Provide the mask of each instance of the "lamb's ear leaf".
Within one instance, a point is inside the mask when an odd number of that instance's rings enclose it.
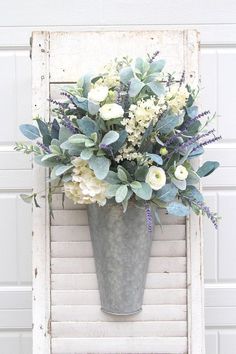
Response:
[[[55,118],[52,123],[51,131],[51,135],[52,139],[58,139],[59,137],[60,126],[57,120]]]
[[[92,119],[86,116],[80,119],[77,119],[77,123],[79,128],[82,133],[89,137],[94,133],[97,133],[98,129],[98,127],[95,121]]]
[[[134,97],[137,96],[145,85],[144,83],[137,78],[132,78],[130,81],[129,93],[130,97]]]
[[[109,145],[115,142],[119,139],[119,133],[115,131],[111,130],[104,135],[100,144],[101,144]]]
[[[154,81],[150,82],[147,85],[152,91],[155,95],[159,96],[163,94],[164,94],[165,90],[164,86],[161,83]]]
[[[113,143],[111,145],[113,152],[116,153],[124,144],[126,140],[128,134],[127,133],[125,130],[121,130],[119,133],[119,137],[118,140],[117,140]]]
[[[23,124],[19,126],[19,128],[22,134],[26,137],[31,140],[34,140],[40,137],[39,129],[35,126],[31,124]]]
[[[120,203],[124,201],[127,195],[128,191],[128,187],[125,185],[121,185],[117,190],[116,192],[115,199],[117,203]]]
[[[205,177],[209,175],[214,172],[214,170],[218,168],[220,164],[218,163],[220,162],[214,161],[208,161],[204,163],[197,171],[198,176],[203,177]]]
[[[127,84],[134,76],[133,70],[132,67],[125,67],[120,70],[120,80],[123,84]]]
[[[50,136],[50,133],[48,128],[48,124],[41,120],[42,119],[37,118],[36,121],[38,125],[39,131],[41,132],[42,136]]]
[[[90,168],[94,171],[96,177],[101,180],[105,179],[108,174],[111,161],[105,157],[103,156],[99,157],[95,156],[91,156],[93,157],[89,160],[89,164]]]

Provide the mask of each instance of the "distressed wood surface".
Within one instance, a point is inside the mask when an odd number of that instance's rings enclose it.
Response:
[[[61,193],[58,193],[53,196],[52,202],[54,217],[51,221],[51,244],[44,246],[45,254],[40,255],[47,280],[51,280],[51,326],[52,330],[51,349],[47,347],[44,351],[34,351],[34,354],[119,353],[174,353],[203,354],[202,310],[201,265],[200,251],[201,247],[198,217],[191,216],[186,228],[186,219],[172,217],[161,211],[163,231],[156,225],[144,297],[143,311],[136,316],[115,317],[101,313],[99,296],[89,230],[87,212],[85,206],[76,206],[66,198],[63,210]],[[50,33],[50,68],[46,68],[47,76],[50,71],[49,89],[51,98],[57,98],[60,87],[66,84],[75,82],[80,75],[92,68],[99,69],[112,58],[126,54],[132,57],[141,56],[159,49],[163,58],[167,59],[169,69],[181,74],[184,68],[186,72],[186,80],[196,81],[198,77],[198,41],[196,31],[174,31],[116,32]],[[42,311],[47,319],[49,298]],[[50,255],[51,274],[48,274],[48,259]],[[44,35],[35,33],[34,38]]]
[[[50,222],[49,218],[48,205],[44,194],[40,196],[39,200],[40,208],[33,207],[33,236],[32,240],[33,262],[33,350],[33,354],[49,354],[51,346],[50,337],[50,247]],[[32,54],[32,71],[33,75],[32,82],[33,105],[32,109],[34,117],[38,115],[47,121],[49,118],[49,106],[48,102],[49,94],[49,34],[46,32],[41,32],[33,37]],[[46,181],[47,171],[43,168],[35,164],[33,170],[33,187],[35,192],[46,190]]]
[[[126,353],[135,354],[139,353],[148,354],[152,353],[165,354],[173,353],[174,354],[186,353],[187,347],[187,338],[185,337],[138,337],[134,338],[125,336],[120,338],[114,337],[106,338],[102,337],[94,338],[52,338],[52,346],[54,354],[63,354],[74,353],[83,354],[88,353],[88,347],[89,349],[89,353],[98,353],[98,349],[101,353],[118,354],[117,349],[121,353]]]

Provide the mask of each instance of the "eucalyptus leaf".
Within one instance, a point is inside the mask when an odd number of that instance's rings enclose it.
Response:
[[[178,192],[178,190],[175,185],[174,186],[171,182],[170,184],[167,184],[164,186],[159,190],[155,192],[155,197],[158,199],[163,202],[168,203],[174,200]]]
[[[140,198],[144,200],[150,200],[152,196],[152,190],[150,186],[146,183],[145,182],[141,182],[141,186],[143,187],[136,189],[138,188],[133,189],[134,193]]]
[[[183,217],[189,215],[189,208],[180,203],[175,202],[171,202],[166,208],[168,213],[176,216]]]
[[[209,175],[214,172],[214,170],[218,168],[220,164],[218,163],[220,162],[214,161],[209,161],[205,162],[197,171],[197,174],[201,177],[205,177]]]
[[[190,171],[188,172],[188,176],[186,180],[186,181],[188,185],[194,185],[200,182],[200,178],[198,174],[194,171]]]
[[[204,199],[200,191],[194,186],[187,186],[186,190],[182,192],[181,191],[181,196],[182,195],[190,199],[191,200],[193,199],[199,202],[203,202]]]
[[[196,117],[198,114],[198,107],[196,106],[190,106],[192,107],[187,107],[187,108],[186,110],[189,117],[192,118]]]
[[[187,185],[186,180],[179,180],[173,177],[172,176],[171,181],[177,188],[181,190],[185,190]]]
[[[156,129],[162,134],[168,134],[178,125],[179,121],[179,117],[175,115],[169,115],[164,117],[159,120],[156,126]]]
[[[23,124],[19,126],[19,128],[22,134],[26,137],[31,140],[34,140],[40,137],[39,129],[33,125],[29,124]]]
[[[162,165],[163,164],[163,160],[161,156],[156,154],[149,153],[145,154],[153,161],[157,163],[158,165]]]
[[[198,157],[199,156],[203,154],[204,152],[204,150],[202,146],[200,146],[197,148],[189,154],[189,159]]]

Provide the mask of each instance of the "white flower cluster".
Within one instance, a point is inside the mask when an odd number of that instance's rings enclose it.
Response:
[[[166,107],[163,99],[160,103],[156,98],[152,97],[144,101],[143,98],[136,103],[138,104],[131,104],[129,111],[129,118],[124,118],[121,123],[125,126],[125,130],[128,132],[127,142],[124,146],[120,151],[120,154],[116,158],[117,162],[124,160],[122,159],[132,160],[137,159],[143,155],[136,152],[137,148],[141,143],[143,134],[149,125],[152,120],[154,124],[158,121],[158,116]]]
[[[177,114],[180,113],[183,108],[186,104],[186,102],[189,97],[189,93],[186,87],[176,85],[172,85],[170,88],[169,92],[167,92],[166,96],[166,100],[168,104],[168,105],[172,112]]]
[[[102,77],[97,80],[95,84],[95,88],[98,85],[104,85],[110,87],[108,88],[112,88],[119,85],[120,83],[120,78],[119,73],[117,70],[116,63],[113,60],[104,67],[104,71],[106,73],[102,75]]]
[[[105,195],[107,183],[96,178],[93,171],[89,167],[87,162],[79,158],[75,158],[72,163],[75,167],[73,170],[72,181],[64,183],[64,188],[65,194],[68,198],[73,200],[74,203],[83,204],[89,204],[97,202],[100,205],[106,205],[106,197]]]

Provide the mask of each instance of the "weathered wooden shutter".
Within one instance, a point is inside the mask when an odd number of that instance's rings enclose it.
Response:
[[[200,219],[192,214],[190,219],[169,217],[162,212],[163,232],[156,226],[145,292],[143,310],[139,315],[128,317],[113,317],[100,312],[99,297],[86,210],[67,201],[63,210],[60,193],[53,197],[53,208],[54,220],[49,218],[47,200],[43,197],[40,202],[41,208],[34,209],[33,262],[34,271],[33,286],[33,354],[112,353],[177,353],[204,354],[203,326],[202,275],[202,248]],[[63,32],[59,33],[37,32],[33,34],[32,60],[33,64],[33,113],[49,120],[50,105],[48,99],[56,97],[60,87],[68,83],[75,83],[79,76],[91,69],[98,69],[115,57],[127,55],[134,57],[140,56],[160,50],[161,56],[167,60],[168,70],[180,73],[185,69],[187,82],[198,78],[198,40],[196,31],[177,31],[103,32]],[[41,190],[46,187],[46,171],[40,167],[34,166],[35,190]]]

